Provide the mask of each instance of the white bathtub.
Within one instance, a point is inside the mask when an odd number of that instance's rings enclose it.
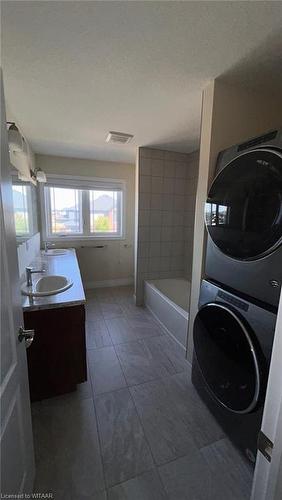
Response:
[[[190,297],[190,283],[188,280],[179,278],[172,278],[170,279],[162,279],[149,281],[145,281],[145,305],[168,332],[180,345],[186,348],[186,344],[188,325],[188,308]]]

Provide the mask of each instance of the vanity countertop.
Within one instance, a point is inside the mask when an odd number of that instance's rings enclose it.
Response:
[[[84,304],[86,301],[76,254],[75,249],[69,249],[66,254],[54,256],[46,256],[41,252],[31,264],[33,268],[46,270],[44,274],[33,274],[32,277],[33,282],[35,282],[43,276],[54,275],[61,275],[65,276],[73,281],[73,285],[65,291],[57,294],[40,297],[31,297],[22,295],[22,306],[24,311],[31,311],[54,308],[74,306]]]

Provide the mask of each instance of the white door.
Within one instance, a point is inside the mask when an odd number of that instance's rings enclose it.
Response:
[[[0,211],[1,225],[1,315],[1,385],[0,389],[1,419],[1,494],[13,494],[32,493],[35,469],[34,464],[33,441],[32,431],[25,341],[18,341],[18,328],[23,325],[23,315],[21,305],[15,231],[13,217],[12,190],[9,161],[2,73],[1,74],[1,165]]]
[[[268,459],[258,450],[251,500],[282,500],[282,295],[281,293],[276,325],[272,356],[269,375],[263,418],[261,430],[274,446],[271,452],[271,446],[267,449],[268,453]]]

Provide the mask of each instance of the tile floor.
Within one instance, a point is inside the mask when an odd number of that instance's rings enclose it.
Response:
[[[230,443],[199,398],[190,381],[190,365],[184,360],[184,351],[162,331],[148,311],[134,306],[131,287],[92,290],[87,295],[87,331],[88,381],[80,385],[75,393],[32,404],[36,463],[37,470],[35,492],[53,492],[55,500],[186,500],[249,500],[253,472]]]

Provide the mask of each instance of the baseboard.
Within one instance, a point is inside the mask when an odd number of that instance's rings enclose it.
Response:
[[[85,289],[102,288],[111,287],[124,286],[129,285],[133,285],[133,278],[122,278],[118,279],[115,279],[98,281],[86,282],[84,284]]]

